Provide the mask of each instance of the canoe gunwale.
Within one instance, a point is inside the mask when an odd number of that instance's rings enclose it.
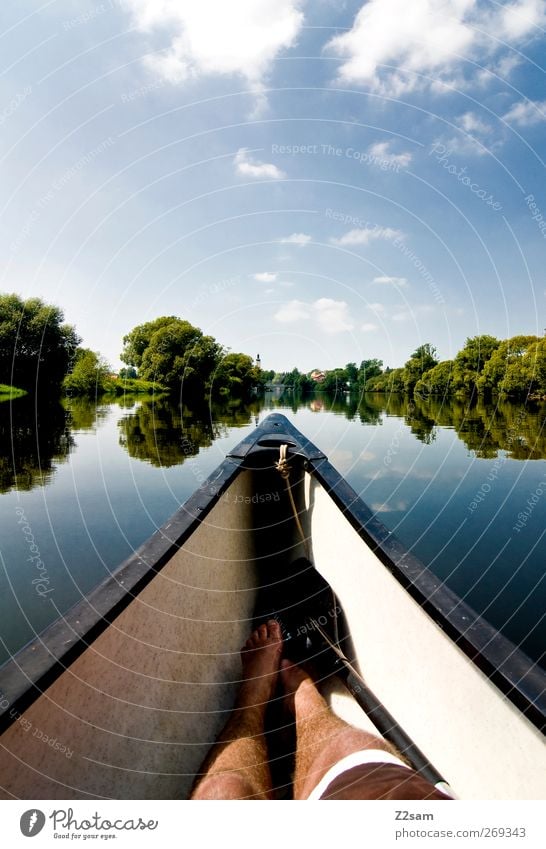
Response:
[[[280,414],[271,414],[238,445],[169,520],[92,592],[44,630],[0,668],[0,735],[4,732],[90,645],[154,578],[203,521],[241,472],[250,469],[270,468],[274,449],[285,441],[291,443],[290,454],[299,456],[304,468],[325,490],[363,541],[424,611],[464,653],[528,719],[535,726],[544,733],[546,712],[545,673],[519,649],[476,613],[413,555],[400,542],[377,518],[321,451]]]

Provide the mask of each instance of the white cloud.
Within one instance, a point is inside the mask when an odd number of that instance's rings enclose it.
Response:
[[[373,283],[375,284],[392,285],[398,287],[406,287],[408,283],[406,278],[389,276],[379,276],[374,278]]]
[[[368,154],[385,163],[397,165],[403,167],[407,167],[412,160],[412,154],[407,152],[396,154],[390,150],[392,142],[388,141],[374,144],[368,148]]]
[[[268,283],[272,283],[276,281],[278,275],[276,273],[268,272],[261,272],[253,275],[253,279],[259,282]]]
[[[514,123],[524,127],[534,125],[546,120],[546,101],[536,101],[526,100],[515,103],[511,108],[503,117],[506,121]]]
[[[312,236],[302,233],[294,233],[289,236],[279,240],[283,244],[293,244],[302,247],[306,246],[312,240]]]
[[[331,243],[343,246],[367,245],[370,241],[381,240],[391,240],[397,237],[402,237],[403,233],[399,230],[388,227],[374,226],[376,227],[356,229],[351,230],[339,238],[332,238]]]
[[[308,304],[298,300],[293,300],[284,305],[275,313],[274,318],[277,321],[281,323],[292,323],[308,319],[310,316],[310,308]]]
[[[361,330],[364,332],[372,332],[376,330],[377,330],[377,325],[367,322],[362,325]]]
[[[347,303],[343,301],[338,301],[328,298],[322,298],[313,303],[313,309],[320,329],[324,332],[332,334],[352,330],[354,326],[349,313],[349,309]]]
[[[354,324],[350,316],[348,304],[343,301],[338,301],[328,298],[322,298],[310,303],[293,300],[283,305],[274,315],[274,319],[281,323],[292,323],[312,319],[321,332],[331,334],[353,330]]]
[[[234,163],[239,174],[256,178],[261,178],[282,179],[286,176],[284,172],[271,163],[265,163],[254,161],[249,157],[247,148],[240,148],[235,156]]]
[[[532,33],[535,28],[542,26],[546,23],[546,9],[543,0],[513,0],[515,1],[506,3],[496,10],[496,15],[492,27],[500,39],[515,40],[525,37]]]
[[[159,32],[169,38],[165,51],[148,56],[147,64],[163,78],[171,82],[178,82],[201,75],[234,74],[242,76],[258,89],[279,52],[293,45],[303,25],[303,14],[300,10],[302,0],[189,0],[123,0],[122,6],[130,12],[137,28],[147,34]]]
[[[465,132],[477,135],[485,136],[492,132],[492,127],[486,123],[478,116],[472,112],[467,112],[457,117],[456,122]]]
[[[339,79],[346,83],[361,83],[385,94],[396,96],[413,89],[432,85],[440,92],[442,83],[463,85],[465,73],[476,75],[475,67],[467,68],[464,60],[473,60],[484,66],[505,55],[511,45],[540,32],[536,29],[546,22],[546,4],[541,0],[517,0],[504,4],[485,4],[477,0],[370,0],[360,8],[350,30],[334,37],[327,46],[344,59],[339,70]],[[428,81],[419,75],[431,77]]]
[[[476,113],[469,111],[454,119],[461,131],[456,137],[443,137],[435,140],[435,145],[441,145],[443,150],[453,154],[482,156],[495,151],[502,147],[504,141],[502,137],[495,138],[495,131],[493,127],[481,119]]]
[[[385,306],[381,303],[376,303],[371,303],[367,306],[371,311],[377,314],[383,314],[385,311]]]

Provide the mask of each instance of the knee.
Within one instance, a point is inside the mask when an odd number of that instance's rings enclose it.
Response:
[[[218,775],[207,776],[200,781],[191,796],[192,800],[239,800],[252,798],[253,794],[253,790],[249,782],[241,775],[234,773],[227,773]]]

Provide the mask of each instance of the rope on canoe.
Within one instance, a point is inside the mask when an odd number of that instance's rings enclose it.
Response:
[[[284,444],[280,446],[280,455],[279,459],[276,463],[276,469],[285,481],[295,521],[297,525],[305,550],[307,559],[310,560],[310,550],[308,541],[301,523],[291,488],[290,479],[291,468],[288,463],[288,445]]]

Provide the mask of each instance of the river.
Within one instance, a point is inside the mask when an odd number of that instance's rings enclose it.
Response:
[[[81,399],[55,402],[37,410],[27,397],[0,406],[0,663],[87,593],[169,517],[240,439],[273,410],[284,413],[323,451],[392,532],[457,593],[530,656],[539,661],[546,642],[545,606],[546,520],[546,407],[409,399],[378,396],[329,398],[319,395],[304,400],[276,392],[248,404],[233,402],[223,406],[189,409],[164,399],[125,398],[116,403],[96,403]]]

